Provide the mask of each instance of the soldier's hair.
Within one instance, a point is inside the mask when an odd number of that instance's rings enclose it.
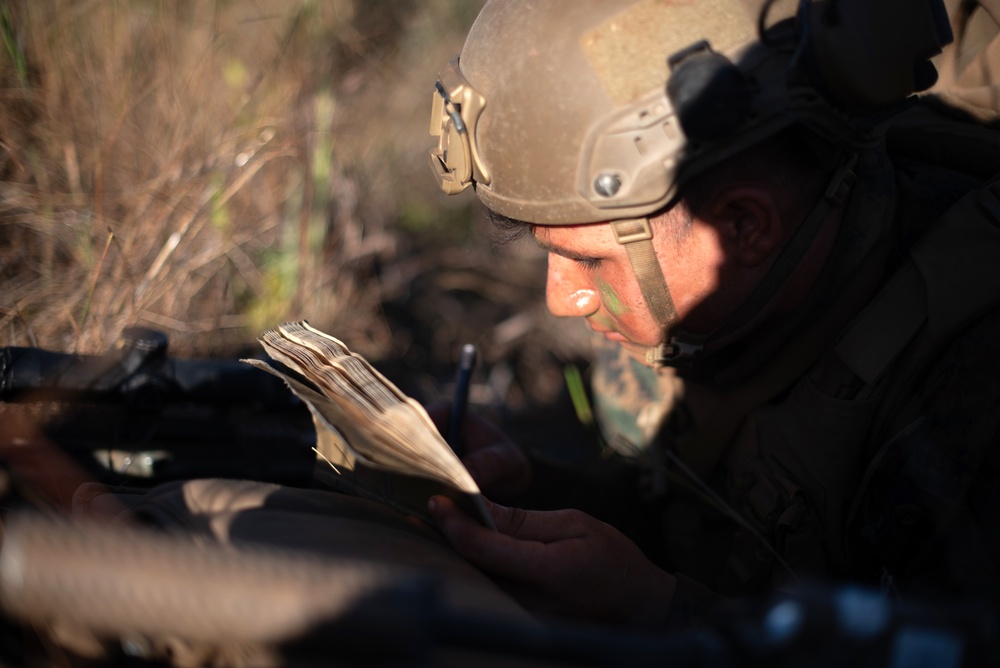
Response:
[[[488,238],[492,244],[499,246],[512,244],[530,235],[536,226],[535,224],[511,218],[487,208],[487,216],[492,224],[487,231]]]

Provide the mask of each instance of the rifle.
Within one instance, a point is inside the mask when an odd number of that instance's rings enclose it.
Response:
[[[237,646],[241,657],[267,657],[267,665],[408,666],[654,666],[731,668],[742,667],[853,666],[857,668],[957,668],[995,665],[1000,642],[995,634],[1000,617],[995,601],[889,601],[879,591],[850,586],[810,585],[797,594],[780,593],[761,600],[740,602],[717,615],[710,626],[657,634],[555,621],[533,622],[480,612],[458,612],[447,602],[441,580],[431,572],[352,559],[325,559],[249,546],[239,550],[193,543],[180,537],[111,527],[82,527],[30,515],[10,516],[0,567],[0,604],[17,621],[44,630],[52,619],[71,620],[74,625],[108,641],[107,651],[123,665],[163,665],[157,639],[178,638],[193,647]],[[40,648],[0,642],[0,659],[13,665],[32,665],[51,657],[38,656]]]
[[[196,477],[232,477],[304,485],[313,471],[315,434],[307,408],[278,380],[236,360],[172,358],[167,354],[168,340],[164,333],[144,328],[126,327],[114,349],[102,355],[76,355],[29,347],[0,347],[0,403],[59,406],[57,417],[42,426],[45,435],[64,450],[98,481],[113,485],[150,486],[164,481]]]

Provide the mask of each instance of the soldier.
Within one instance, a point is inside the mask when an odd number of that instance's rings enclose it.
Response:
[[[815,577],[880,584],[889,591],[983,592],[1000,578],[999,451],[1000,341],[1000,143],[989,55],[975,44],[996,35],[995,7],[962,3],[963,21],[948,67],[981,68],[976,90],[912,96],[933,86],[937,74],[929,59],[953,38],[942,3],[818,0],[783,18],[773,1],[751,12],[742,0],[689,3],[643,0],[582,0],[572,3],[488,0],[459,57],[440,73],[432,120],[432,168],[445,193],[472,187],[504,235],[528,234],[548,253],[547,304],[554,315],[585,318],[602,345],[594,369],[594,393],[606,440],[645,473],[646,515],[659,538],[638,545],[616,528],[578,510],[540,511],[494,505],[498,533],[479,527],[442,496],[431,499],[430,512],[452,545],[537,610],[647,628],[697,621],[725,597],[755,594]],[[467,429],[467,463],[487,495],[515,499],[529,488],[533,466],[519,448],[480,422]]]

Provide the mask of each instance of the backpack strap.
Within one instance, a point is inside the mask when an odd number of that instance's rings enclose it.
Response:
[[[870,394],[887,371],[922,328],[927,327],[928,349],[938,351],[958,331],[992,307],[1000,303],[1000,283],[997,279],[997,267],[1000,262],[1000,177],[982,190],[969,194],[952,207],[911,249],[910,257],[849,327],[835,348],[835,353],[865,385],[859,396]]]

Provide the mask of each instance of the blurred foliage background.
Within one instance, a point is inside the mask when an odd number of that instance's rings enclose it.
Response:
[[[444,394],[462,343],[478,343],[483,359],[472,401],[515,408],[551,403],[562,391],[562,367],[589,354],[582,331],[551,320],[544,310],[544,257],[529,245],[494,250],[481,234],[484,219],[471,193],[449,199],[437,190],[427,166],[430,97],[437,71],[459,50],[483,0],[11,0],[0,2],[3,43],[0,71],[0,345],[29,345],[68,352],[99,353],[112,347],[124,326],[140,325],[166,332],[174,356],[202,357],[257,353],[256,334],[282,321],[303,318],[346,341],[417,397],[428,402]]]

